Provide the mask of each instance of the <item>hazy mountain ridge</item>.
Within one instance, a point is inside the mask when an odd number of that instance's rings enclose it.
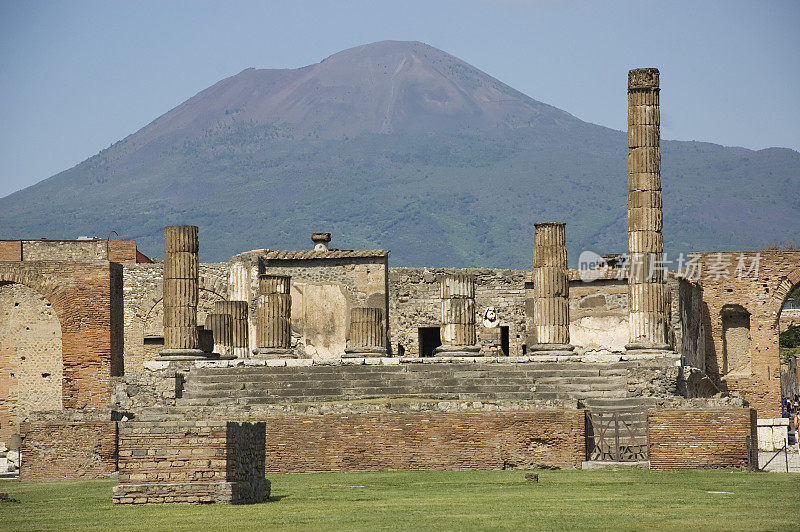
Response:
[[[312,230],[331,230],[337,247],[391,249],[394,265],[431,265],[529,267],[533,221],[567,220],[571,257],[586,246],[602,252],[625,250],[626,134],[580,121],[567,113],[531,99],[448,54],[422,44],[385,41],[340,52],[315,65],[293,70],[247,70],[213,85],[126,138],[75,167],[0,200],[0,237],[74,237],[81,233],[104,237],[114,230],[122,237],[137,239],[143,251],[160,257],[163,224],[192,223],[200,225],[202,260],[225,260],[238,251],[255,247],[307,248]],[[800,228],[800,154],[789,149],[747,150],[704,143],[668,141],[662,144],[666,250],[755,248],[796,237]]]

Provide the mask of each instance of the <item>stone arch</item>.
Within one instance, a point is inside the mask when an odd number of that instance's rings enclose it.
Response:
[[[63,339],[61,319],[52,302],[39,291],[25,284],[10,282],[6,279],[0,282],[0,442],[7,442],[10,435],[19,433],[19,423],[27,418],[30,413],[40,410],[57,410],[63,407],[64,380]]]
[[[778,329],[781,311],[787,299],[793,290],[800,282],[800,268],[796,268],[780,280],[777,287],[773,291],[773,308],[774,326]]]
[[[131,342],[132,348],[126,348],[125,367],[132,371],[136,371],[141,368],[142,362],[154,359],[163,348],[161,344],[144,345],[145,338],[149,336],[163,336],[163,325],[161,309],[163,305],[163,286],[160,282],[156,287],[147,292],[143,298],[136,313],[136,318],[132,321],[131,334],[132,338],[126,340]],[[203,325],[206,313],[210,311],[208,307],[215,301],[227,300],[227,280],[218,275],[199,275],[199,286],[200,298],[198,306],[198,325]]]

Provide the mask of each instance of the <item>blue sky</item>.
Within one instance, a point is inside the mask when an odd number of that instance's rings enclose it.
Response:
[[[453,54],[532,97],[565,110],[584,120],[622,130],[626,123],[625,73],[631,68],[654,65],[662,71],[662,135],[668,139],[701,140],[756,149],[778,146],[800,149],[800,1],[557,1],[553,0],[301,1],[282,2],[218,1],[40,1],[0,0],[0,198],[74,165],[132,133],[206,87],[245,68],[294,68],[314,63],[344,48],[386,39],[419,40]]]

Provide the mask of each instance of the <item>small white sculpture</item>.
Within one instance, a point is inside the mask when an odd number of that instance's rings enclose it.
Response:
[[[490,306],[486,308],[483,314],[483,321],[482,323],[484,327],[490,328],[494,327],[498,327],[500,322],[497,314],[496,307]]]

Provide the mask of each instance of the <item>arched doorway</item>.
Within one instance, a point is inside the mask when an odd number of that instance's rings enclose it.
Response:
[[[0,442],[8,442],[11,436],[19,433],[19,424],[32,412],[40,410],[62,409],[62,387],[63,371],[62,348],[62,333],[60,321],[50,301],[37,291],[23,284],[0,282]]]

